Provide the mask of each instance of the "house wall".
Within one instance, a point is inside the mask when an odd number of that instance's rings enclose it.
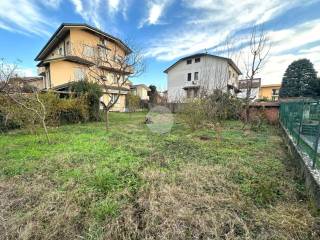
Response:
[[[68,35],[62,39],[61,40],[58,44],[50,53],[45,59],[45,61],[57,58],[62,57],[69,54],[67,53],[71,53],[70,52],[66,46],[68,45],[71,46],[71,43],[70,34],[66,34]],[[60,54],[60,50],[61,48],[61,53],[63,54]]]
[[[122,112],[124,112],[126,108],[126,95],[122,94],[121,94],[116,104],[112,107],[111,111]],[[103,95],[100,100],[101,100],[106,104],[108,104],[110,100],[110,98],[108,94],[103,94]]]
[[[212,57],[208,56],[202,56],[199,63],[195,63],[195,58],[192,58],[192,64],[187,64],[187,60],[182,61],[178,63],[172,68],[168,71],[167,75],[168,97],[168,102],[177,102],[182,100],[187,97],[186,92],[183,88],[187,86],[192,86],[193,84],[195,72],[198,72],[198,81],[193,85],[198,85],[202,88],[206,90],[211,91],[215,89],[220,89],[226,92],[228,83],[233,85],[238,86],[238,75],[233,68],[231,68],[226,60]],[[187,81],[188,73],[191,73],[192,78],[191,81]],[[231,78],[229,78],[229,70],[231,73]]]
[[[54,61],[50,62],[50,73],[51,87],[55,87],[64,84],[75,80],[75,75],[76,69],[81,69],[81,71],[85,72],[85,67],[80,64],[75,63],[67,61]]]
[[[272,98],[272,89],[277,89],[279,90],[281,86],[282,85],[272,85],[268,86],[261,86],[259,94],[259,98],[261,99],[263,98],[267,98],[271,100]]]
[[[148,92],[144,87],[140,86],[139,86],[137,87],[136,88],[136,95],[140,97],[141,100],[149,100]]]

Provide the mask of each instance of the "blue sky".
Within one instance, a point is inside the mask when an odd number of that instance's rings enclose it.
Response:
[[[122,39],[129,40],[142,48],[146,58],[147,70],[141,77],[132,80],[136,83],[155,84],[161,89],[166,89],[166,76],[162,71],[181,57],[194,53],[207,51],[215,54],[228,37],[234,44],[246,42],[250,29],[253,25],[262,24],[272,44],[270,54],[266,63],[259,75],[262,79],[262,84],[279,83],[286,68],[293,60],[306,57],[314,63],[316,70],[320,73],[320,0],[273,0],[263,1],[247,0],[243,1],[227,0],[45,0],[0,0],[0,58],[5,58],[9,61],[21,60],[21,71],[26,75],[35,75],[36,71],[34,59],[36,55],[59,25],[64,22],[88,23]],[[236,53],[232,56],[241,69],[243,64]],[[240,52],[246,52],[247,48],[244,43]],[[218,54],[226,55],[225,51]]]

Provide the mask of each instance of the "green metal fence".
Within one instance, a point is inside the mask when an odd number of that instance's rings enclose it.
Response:
[[[281,101],[280,106],[280,120],[283,126],[293,138],[299,148],[307,154],[312,160],[312,168],[320,168],[319,156],[320,150],[319,142],[320,132],[320,101],[312,99],[302,99],[300,100]]]

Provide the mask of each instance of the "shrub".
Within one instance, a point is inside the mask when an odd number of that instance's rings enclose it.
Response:
[[[126,97],[126,104],[128,108],[129,112],[134,112],[138,110],[139,108],[140,110],[140,104],[141,100],[139,96],[134,95],[130,94],[129,93]]]
[[[205,101],[201,99],[192,99],[182,105],[181,111],[179,111],[179,115],[180,119],[188,125],[193,131],[201,127],[205,121],[206,119],[205,105]]]
[[[89,119],[89,112],[86,99],[87,100],[85,96],[81,96],[76,98],[70,98],[68,99],[60,98],[57,94],[50,92],[46,93],[43,93],[39,96],[46,108],[46,122],[48,125],[52,125],[56,126],[65,123],[74,123],[88,121]],[[18,105],[6,96],[0,96],[0,131],[7,131],[11,129],[18,128],[26,128],[30,130],[30,132],[34,132],[35,128],[35,125],[40,123],[38,118],[33,112],[26,109]]]
[[[100,98],[103,94],[101,87],[99,84],[90,82],[86,80],[76,82],[71,86],[71,90],[76,93],[76,97],[85,96],[88,107],[89,115],[89,120],[94,121],[99,121],[100,119],[99,111],[100,103]]]
[[[238,119],[240,118],[242,110],[242,104],[240,100],[227,93],[225,93],[219,90],[215,90],[212,94],[201,98],[197,98],[190,100],[183,104],[182,103],[182,108],[179,114],[183,121],[193,130],[194,130],[200,127],[206,122],[211,123],[215,123],[221,121],[221,120]]]
[[[0,95],[0,127],[1,131],[7,131],[11,129],[23,127],[23,128],[27,128],[31,131],[29,132],[34,132],[34,126],[37,122],[38,121],[37,117],[34,112],[28,110],[16,104],[16,103],[6,96],[2,95],[1,97]]]

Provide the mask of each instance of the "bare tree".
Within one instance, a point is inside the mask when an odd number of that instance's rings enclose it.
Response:
[[[15,64],[10,64],[5,61],[6,60],[2,58],[1,60],[0,58],[0,93],[4,93],[4,91],[8,86],[10,79],[16,75],[17,67],[17,65]]]
[[[269,54],[271,47],[270,41],[266,33],[264,32],[263,27],[254,26],[251,32],[249,44],[247,51],[244,51],[243,56],[244,65],[245,69],[246,87],[246,95],[244,100],[245,102],[245,123],[249,122],[250,109],[249,111],[250,103],[250,99],[253,85],[253,81],[260,72],[264,65]]]
[[[18,76],[17,73],[18,66],[15,64],[7,64],[3,59],[0,65],[0,93],[11,100],[11,101],[29,112],[30,119],[34,115],[38,118],[44,130],[48,143],[50,143],[46,122],[46,108],[43,102],[39,96],[41,90],[37,88],[28,84],[28,82],[24,80],[24,78]]]
[[[142,53],[140,49],[132,49],[126,53],[117,43],[113,44],[111,49],[104,43],[97,46],[91,46],[83,45],[81,49],[80,56],[90,62],[89,66],[84,70],[87,77],[90,81],[94,81],[101,85],[104,92],[108,97],[108,101],[101,101],[101,102],[105,116],[106,129],[109,129],[109,117],[108,117],[110,109],[117,103],[123,91],[126,91],[129,81],[128,77],[136,77],[141,75],[145,70],[145,65]]]

